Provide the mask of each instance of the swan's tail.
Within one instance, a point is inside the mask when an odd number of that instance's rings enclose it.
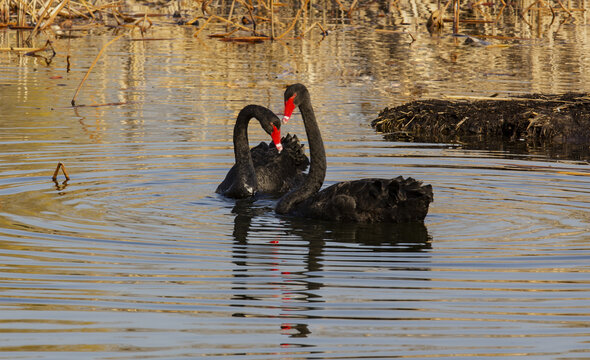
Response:
[[[410,221],[423,220],[426,216],[429,209],[429,205],[433,200],[433,191],[431,185],[423,185],[422,182],[409,177],[405,179],[401,176],[393,180],[391,184],[395,187],[395,193],[398,199],[398,207],[396,217],[401,220]]]

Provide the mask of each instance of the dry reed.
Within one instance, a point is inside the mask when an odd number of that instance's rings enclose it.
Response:
[[[60,169],[61,169],[66,180],[66,181],[70,180],[70,178],[63,163],[62,162],[58,162],[57,166],[52,177],[53,182],[57,181],[57,177]]]
[[[179,22],[188,25],[203,21],[193,34],[195,38],[214,25],[226,24],[225,34],[208,35],[224,41],[256,42],[289,38],[302,38],[318,27],[323,40],[328,34],[328,27],[314,15],[321,5],[324,12],[329,11],[337,12],[346,17],[360,16],[364,7],[371,6],[364,1],[354,0],[321,0],[312,4],[309,0],[293,0],[283,3],[278,0],[224,0],[214,2],[210,0],[197,0],[197,6],[180,11],[192,20]],[[0,0],[0,27],[31,29],[25,44],[9,47],[9,51],[22,52],[29,52],[36,49],[31,41],[41,33],[52,39],[51,28],[58,32],[79,30],[93,26],[112,26],[114,20],[116,27],[139,28],[142,37],[154,25],[147,14],[126,14],[123,9],[125,1],[112,0]],[[498,0],[501,8],[493,10],[485,0],[480,0],[470,5],[474,10],[475,17],[459,20],[459,0],[448,0],[445,5],[438,8],[429,21],[429,27],[440,32],[444,21],[450,21],[444,17],[452,16],[454,21],[453,31],[457,32],[459,23],[497,23],[502,15],[505,7],[516,7],[524,23],[534,26],[526,19],[533,11],[536,16],[551,16],[550,27],[561,12],[563,18],[560,25],[568,21],[575,21],[575,13],[586,10],[573,8],[570,3],[559,0],[527,0],[526,4],[508,4],[503,0]],[[401,11],[397,0],[392,0],[389,5],[389,12]],[[412,41],[416,41],[416,37],[406,30]],[[222,8],[226,13],[219,12]]]
[[[126,35],[127,34],[122,34],[112,39],[104,45],[98,53],[95,59],[91,65],[83,78],[80,83],[71,101],[71,106],[76,107],[75,100],[83,84],[86,80],[102,54],[107,47],[114,42],[122,37]]]

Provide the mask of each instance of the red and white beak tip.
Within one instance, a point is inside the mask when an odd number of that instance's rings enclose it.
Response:
[[[282,123],[285,124],[289,121],[290,117],[290,116],[285,115],[282,120]]]
[[[282,151],[283,147],[281,143],[281,138],[280,129],[279,129],[273,125],[273,130],[271,134],[271,136],[272,140],[276,147],[279,153]]]

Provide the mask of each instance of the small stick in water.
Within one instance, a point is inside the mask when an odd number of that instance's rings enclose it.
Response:
[[[66,181],[70,180],[65,167],[63,163],[62,162],[58,162],[57,166],[52,177],[52,181],[56,181],[59,170],[61,169],[65,177]]]

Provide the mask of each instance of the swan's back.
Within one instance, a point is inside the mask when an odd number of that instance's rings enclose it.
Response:
[[[279,154],[272,142],[270,145],[263,143],[252,149],[252,155],[257,178],[259,191],[272,194],[283,194],[293,189],[303,182],[305,176],[304,172],[309,165],[309,158],[304,154],[303,146],[299,141],[296,135],[294,136],[288,134],[280,140],[283,146],[283,150]],[[263,149],[265,144],[268,149]],[[254,153],[260,151],[260,155]]]
[[[257,182],[257,187],[256,192],[272,194],[282,194],[287,192],[303,182],[305,174],[303,173],[309,165],[309,158],[304,154],[303,146],[299,141],[297,137],[288,134],[280,140],[283,148],[280,154],[273,143],[268,144],[263,142],[249,150],[250,152],[254,166]],[[226,194],[228,190],[239,186],[238,181],[237,166],[235,164],[229,171],[223,181],[218,187],[216,193]]]
[[[403,222],[422,221],[426,217],[430,203],[433,199],[432,187],[412,178],[404,178],[400,176],[393,179],[364,179],[337,183],[317,193],[308,199],[297,205],[293,212],[296,215],[319,219],[343,222],[373,223],[384,222],[396,223]]]

